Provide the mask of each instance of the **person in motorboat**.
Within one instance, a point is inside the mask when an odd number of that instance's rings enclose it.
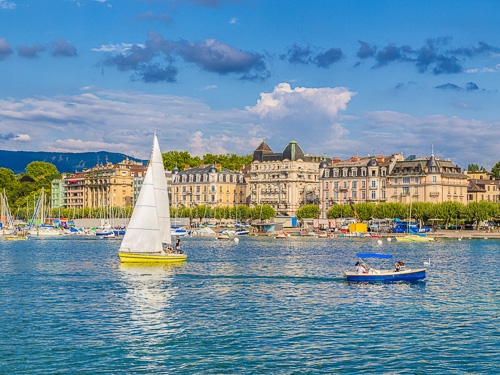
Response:
[[[395,271],[397,272],[402,271],[405,269],[405,265],[404,261],[399,261],[395,263],[395,269],[396,267]]]
[[[364,265],[363,265],[358,261],[355,266],[357,267],[355,268],[357,273],[360,274],[368,273],[368,272]]]

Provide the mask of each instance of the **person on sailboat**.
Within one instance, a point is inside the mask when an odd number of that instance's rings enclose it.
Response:
[[[176,238],[176,249],[178,253],[181,253],[180,245],[181,243],[180,238],[178,235]]]

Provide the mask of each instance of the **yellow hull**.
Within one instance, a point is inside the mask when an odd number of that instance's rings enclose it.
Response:
[[[122,263],[156,263],[160,264],[167,263],[176,263],[183,262],[187,260],[187,254],[167,254],[163,255],[159,254],[135,253],[122,252],[118,252],[119,258]]]
[[[435,241],[435,239],[431,237],[415,235],[406,235],[408,236],[396,237],[396,240],[399,242],[428,242]]]
[[[13,241],[26,240],[27,240],[28,237],[26,236],[7,235],[3,237],[5,238],[5,240]]]

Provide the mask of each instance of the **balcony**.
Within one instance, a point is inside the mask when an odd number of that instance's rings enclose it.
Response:
[[[430,197],[439,197],[439,192],[431,192],[430,195]]]

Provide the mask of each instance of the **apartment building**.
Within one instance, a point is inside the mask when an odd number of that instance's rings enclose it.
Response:
[[[339,158],[334,158],[331,164],[324,162],[320,163],[320,218],[326,218],[326,213],[331,206],[337,204],[344,204],[368,202],[387,202],[387,177],[398,161],[402,161],[403,157],[399,154],[395,154],[390,156],[379,155],[362,157],[354,156],[347,160],[342,160]]]
[[[419,202],[441,203],[447,201],[453,201],[465,204],[467,203],[467,193],[468,183],[467,174],[458,166],[449,160],[443,160],[433,155],[429,157],[424,157],[418,158],[411,156],[401,161],[397,161],[387,177],[387,201],[404,203]]]
[[[187,167],[183,172],[176,168],[172,171],[171,202],[171,206],[175,208],[180,207],[192,207],[200,205],[207,205],[213,207],[218,205],[229,206],[234,206],[242,204],[246,204],[246,182],[242,173],[237,172],[233,172],[225,168],[221,168],[220,165],[202,165],[199,167],[191,168]]]
[[[324,161],[328,163],[332,160],[325,157],[305,155],[296,141],[291,141],[281,153],[274,153],[264,140],[254,152],[248,184],[250,192],[249,203],[251,207],[263,204],[270,204],[276,211],[278,216],[295,216],[296,211],[302,206],[311,203],[319,204],[320,197],[319,164]]]

